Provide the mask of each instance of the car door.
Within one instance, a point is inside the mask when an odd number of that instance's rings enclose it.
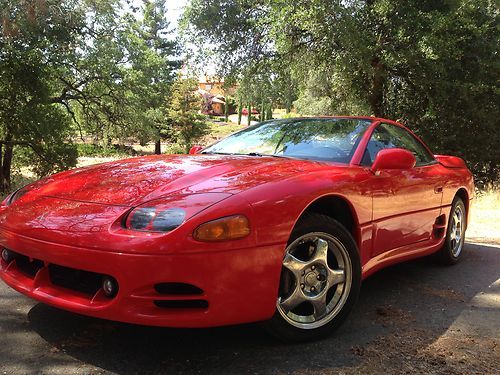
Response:
[[[403,170],[392,169],[380,171],[373,176],[373,242],[372,257],[384,252],[431,239],[434,224],[439,216],[441,211],[442,189],[439,165],[425,146],[412,134],[404,128],[395,124],[381,123],[375,128],[367,145],[362,161],[363,165],[371,165],[380,150],[388,148],[403,148],[412,152],[417,160],[414,168]]]

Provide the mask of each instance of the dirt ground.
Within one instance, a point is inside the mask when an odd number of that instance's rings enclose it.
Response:
[[[232,327],[197,330],[186,330],[143,327],[100,320],[71,314],[25,298],[4,285],[0,284],[0,374],[268,374],[497,374],[500,368],[500,246],[467,243],[463,261],[454,267],[439,267],[429,258],[398,265],[379,272],[364,282],[358,304],[344,325],[332,336],[326,340],[304,344],[286,345],[271,338],[256,324]]]

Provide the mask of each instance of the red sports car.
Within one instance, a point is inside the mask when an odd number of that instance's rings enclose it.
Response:
[[[365,117],[336,117],[332,118],[305,118],[267,121],[244,129],[193,155],[158,155],[134,158],[62,172],[22,188],[6,198],[0,209],[1,278],[16,290],[45,303],[78,313],[106,319],[149,325],[176,327],[206,327],[261,321],[276,335],[289,340],[315,339],[329,333],[343,321],[355,303],[362,279],[388,265],[435,253],[442,262],[452,264],[460,260],[473,188],[473,179],[463,160],[452,156],[433,155],[419,139],[402,125],[385,119]]]

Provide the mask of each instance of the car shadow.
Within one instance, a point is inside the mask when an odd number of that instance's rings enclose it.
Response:
[[[466,243],[463,261],[452,267],[438,267],[431,258],[426,258],[393,266],[377,273],[364,281],[358,303],[344,325],[329,338],[318,342],[288,345],[269,336],[258,324],[206,329],[174,329],[138,326],[101,320],[72,314],[43,304],[36,304],[29,312],[29,329],[34,331],[53,348],[91,366],[122,374],[191,373],[215,374],[228,373],[284,373],[307,370],[325,370],[344,371],[355,368],[366,358],[366,349],[374,342],[379,342],[383,348],[386,336],[414,329],[425,333],[425,337],[415,342],[415,351],[421,350],[439,338],[451,325],[474,296],[485,290],[500,277],[500,248]]]

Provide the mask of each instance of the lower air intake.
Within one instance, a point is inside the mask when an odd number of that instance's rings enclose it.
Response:
[[[185,283],[167,282],[169,283],[160,283],[155,285],[154,287],[157,293],[164,295],[203,295],[203,290],[193,285]]]
[[[163,308],[178,309],[204,309],[208,308],[208,301],[199,299],[201,300],[155,300],[154,303],[157,307]]]

